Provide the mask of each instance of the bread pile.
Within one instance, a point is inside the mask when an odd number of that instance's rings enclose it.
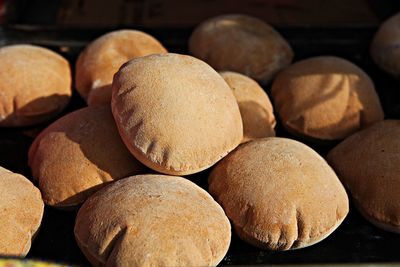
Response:
[[[383,121],[384,114],[372,81],[364,71],[345,59],[329,56],[306,59],[289,66],[294,56],[289,44],[272,27],[257,19],[243,15],[228,15],[209,19],[195,29],[189,41],[190,52],[195,56],[170,53],[155,38],[140,31],[126,30],[111,32],[93,41],[80,55],[76,63],[75,87],[90,106],[65,115],[53,122],[36,137],[29,150],[29,163],[33,178],[41,193],[22,176],[0,169],[0,217],[8,218],[6,243],[0,241],[0,254],[24,256],[39,226],[44,203],[55,208],[68,209],[79,208],[74,231],[77,243],[89,261],[95,266],[125,266],[148,265],[183,266],[215,266],[225,257],[231,240],[231,226],[242,240],[262,249],[277,250],[298,249],[318,243],[327,237],[342,223],[349,211],[349,201],[341,180],[349,191],[362,213],[375,224],[398,233],[400,213],[396,204],[397,187],[395,159],[400,155],[396,142],[400,127],[397,121]],[[27,45],[0,47],[0,87],[4,89],[0,95],[0,127],[33,125],[52,118],[65,107],[71,94],[71,81],[69,65],[62,57],[45,49]],[[276,137],[274,108],[267,94],[258,83],[265,84],[272,81],[271,94],[277,117],[293,138],[330,141],[348,138],[327,156],[334,169],[311,148],[297,141]],[[198,173],[206,180],[207,173],[202,170],[210,170],[208,181],[210,194],[183,176]],[[15,239],[15,247],[6,244]]]

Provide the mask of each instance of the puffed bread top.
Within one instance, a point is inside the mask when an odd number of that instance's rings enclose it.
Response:
[[[196,57],[208,63],[217,70],[222,71],[233,71],[241,73],[251,77],[264,84],[269,82],[275,75],[280,70],[290,64],[294,56],[291,47],[282,36],[269,25],[257,18],[245,15],[225,15],[212,18],[205,21],[196,28],[192,34],[189,41],[189,51]]]
[[[44,208],[44,204],[42,200],[40,192],[28,179],[21,175],[0,167],[0,251],[0,255],[7,256],[24,257],[28,252],[30,248],[32,240],[38,231],[42,219]]]
[[[88,197],[106,184],[118,179],[145,172],[146,168],[131,155],[124,145],[119,135],[109,107],[105,106],[98,107],[87,107],[68,114],[47,127],[35,140],[29,149],[29,164],[31,168],[33,177],[37,180],[46,204],[59,207],[68,207],[80,204]]]
[[[258,247],[275,250],[283,250],[306,247],[322,240],[334,230],[343,221],[349,210],[347,195],[344,188],[335,174],[323,158],[310,148],[299,142],[284,138],[269,137],[269,138],[254,140],[241,145],[216,165],[209,176],[209,191],[226,212],[239,236],[244,240]]]
[[[339,140],[384,118],[383,111],[372,81],[366,73],[354,64],[344,59],[331,56],[321,56],[299,61],[278,74],[272,85],[271,93],[277,111],[285,128],[295,134],[313,139],[328,140]]]
[[[61,56],[48,49],[31,45],[11,45],[0,48],[0,126],[4,127],[25,126],[40,123],[53,117],[63,110],[69,102],[71,94],[71,74],[68,61]]]
[[[139,175],[120,180],[101,190],[86,201],[79,211],[76,221],[75,230],[75,236],[79,246],[94,266],[215,266],[222,260],[229,247],[231,235],[230,223],[223,210],[208,193],[190,181],[180,177],[160,175]]]
[[[124,63],[131,59],[151,54],[162,53],[168,52],[157,39],[143,32],[135,30],[118,30],[103,35],[89,44],[79,56],[76,65],[75,82],[77,90],[84,99],[87,99],[89,105],[96,105],[109,104],[111,100],[111,87],[113,76]]]
[[[384,229],[400,233],[400,204],[399,200],[400,192],[400,120],[385,120],[375,124],[364,130],[356,133],[347,138],[329,152],[327,159],[351,194],[356,206],[367,219]]]
[[[242,74],[233,72],[226,71],[220,73],[232,90],[235,97],[238,103],[243,123],[243,138],[242,143],[255,139],[260,138],[275,136],[274,128],[276,124],[275,117],[273,113],[273,108],[268,96],[256,81]]]
[[[191,174],[205,169],[214,164],[237,146],[242,139],[243,135],[242,121],[236,100],[230,88],[218,73],[205,63],[190,56],[174,54],[152,55],[135,59],[123,65],[114,78],[113,84],[112,107],[113,114],[121,136],[124,142],[133,155],[144,164],[157,171],[168,174],[179,175]]]
[[[400,17],[400,13],[398,13],[391,17],[384,22],[380,27],[375,35],[371,44],[370,51],[371,56],[374,61],[380,68],[394,76],[400,79]]]

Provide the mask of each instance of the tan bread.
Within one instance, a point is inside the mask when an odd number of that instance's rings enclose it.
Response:
[[[209,176],[209,191],[221,205],[232,222],[237,233],[242,239],[260,248],[275,250],[286,250],[307,247],[324,239],[343,221],[349,210],[347,193],[335,174],[323,158],[310,148],[299,142],[290,139],[270,137],[268,138],[254,140],[241,145],[216,165]]]
[[[238,103],[243,123],[243,138],[242,143],[258,138],[275,136],[274,128],[276,124],[275,117],[273,113],[273,108],[268,96],[256,81],[244,75],[238,73],[226,71],[220,73],[232,90],[235,97]]]
[[[88,197],[107,183],[127,176],[144,172],[146,168],[131,155],[124,145],[119,135],[109,107],[103,106],[101,107],[87,107],[66,115],[49,126],[36,138],[29,151],[29,162],[34,178],[38,181],[45,203],[52,206],[63,207],[75,206],[81,203]]]
[[[114,78],[113,84],[112,107],[113,114],[121,136],[124,142],[133,155],[144,164],[157,171],[168,174],[177,175],[183,175],[195,173],[210,167],[236,147],[242,139],[243,135],[242,122],[238,106],[232,91],[220,75],[204,62],[190,56],[173,54],[147,56],[135,59],[123,65]]]
[[[245,74],[265,84],[269,82],[278,71],[290,64],[294,56],[291,48],[285,39],[269,25],[259,19],[244,15],[224,15],[209,19],[198,26],[192,34],[189,41],[189,51],[196,57],[203,60],[219,71],[229,70]]]
[[[69,102],[71,95],[71,74],[68,61],[61,56],[45,48],[29,45],[12,45],[0,48],[0,127],[7,127],[24,126],[36,124],[43,122],[53,117],[63,110]]]
[[[13,173],[1,167],[0,168],[0,238],[0,255],[9,256],[24,257],[28,252],[30,248],[32,240],[38,231],[42,219],[44,208],[44,204],[41,197],[40,191],[26,178],[19,174]]]
[[[328,161],[334,169],[345,186],[350,192],[357,207],[364,216],[371,222],[382,229],[393,232],[400,233],[400,204],[399,200],[400,186],[400,166],[399,162],[400,156],[400,120],[386,120],[377,123],[362,131],[358,132],[347,138],[329,152],[327,157]]]
[[[81,208],[77,216],[75,227],[75,235],[77,243],[90,262],[95,266],[215,266],[223,259],[229,247],[231,235],[231,229],[229,221],[221,207],[213,199],[208,193],[190,181],[180,177],[161,175],[137,175],[116,182],[100,191],[88,199]]]
[[[394,76],[400,79],[400,17],[400,13],[398,13],[391,17],[382,24],[379,29],[375,35],[371,44],[370,51],[371,56],[374,61],[380,68]]]
[[[83,98],[87,100],[89,105],[98,105],[109,104],[111,100],[111,87],[113,76],[124,63],[131,59],[151,54],[162,53],[168,52],[157,39],[143,32],[135,30],[118,30],[103,35],[89,44],[84,51],[80,54],[76,63],[75,84],[78,91]]]
[[[327,140],[337,140],[342,139],[353,133],[378,121],[383,120],[384,114],[372,81],[365,72],[351,62],[341,58],[330,56],[321,56],[299,61],[281,72],[273,82],[271,94],[277,111],[285,128],[294,134],[314,139]]]

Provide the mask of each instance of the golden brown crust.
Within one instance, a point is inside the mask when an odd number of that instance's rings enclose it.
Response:
[[[189,41],[189,51],[196,57],[203,60],[219,71],[229,70],[245,74],[263,83],[268,83],[278,71],[290,64],[294,56],[291,48],[284,38],[269,25],[262,21],[256,18],[244,15],[224,15],[209,19],[198,26],[192,34]]]
[[[394,76],[399,78],[400,76],[400,13],[398,13],[385,21],[380,27],[375,35],[371,44],[370,51],[371,56],[374,61],[380,68]]]
[[[24,126],[36,124],[47,120],[58,114],[69,102],[71,94],[71,76],[69,64],[63,57],[45,48],[29,45],[13,45],[0,48],[0,126],[5,127]]]
[[[243,144],[218,163],[212,171],[209,178],[209,191],[221,205],[232,222],[239,236],[246,241],[258,247],[275,250],[283,250],[306,247],[322,240],[338,226],[348,213],[348,200],[345,190],[329,165],[315,151],[301,143],[289,139],[271,137],[263,139],[258,139]]]
[[[347,138],[329,152],[327,157],[328,161],[337,173],[342,182],[350,192],[358,208],[364,216],[373,222],[376,221],[388,227],[380,227],[386,230],[390,227],[400,229],[400,204],[398,200],[400,187],[400,180],[398,179],[400,171],[399,159],[400,155],[400,120],[386,120],[377,123],[362,131],[358,132]]]
[[[119,135],[109,107],[103,106],[101,107],[87,107],[66,115],[49,126],[36,138],[29,151],[29,163],[34,177],[38,182],[46,204],[59,207],[75,206],[83,202],[89,196],[109,182],[145,171],[145,167],[132,156],[124,145]]]
[[[239,106],[243,124],[243,138],[242,143],[255,139],[260,138],[275,136],[274,128],[276,124],[275,117],[273,113],[273,108],[268,96],[256,81],[244,75],[233,72],[226,71],[220,73],[220,74],[231,88]]]
[[[32,240],[39,228],[42,219],[44,207],[40,192],[27,178],[19,174],[13,173],[1,167],[0,168],[0,216],[1,220],[0,235],[0,255],[9,256],[24,257],[28,252],[30,248]]]
[[[75,227],[75,235],[78,245],[94,266],[215,266],[222,260],[228,249],[230,243],[231,231],[229,221],[221,207],[216,203],[208,193],[193,183],[183,178],[163,175],[137,175],[116,182],[100,191],[88,199],[81,208],[77,216]]]
[[[113,76],[124,63],[131,59],[151,54],[162,53],[168,52],[157,39],[143,32],[135,30],[118,30],[103,35],[89,44],[84,51],[80,54],[76,64],[75,83],[77,90],[84,99],[89,99],[88,105],[96,105],[109,104],[111,99],[111,87]]]
[[[384,114],[372,81],[365,72],[347,60],[331,56],[321,56],[299,61],[281,72],[273,82],[271,93],[277,111],[285,128],[294,133],[306,137],[325,140],[335,140],[342,139],[349,135],[378,121],[383,120]]]
[[[238,106],[231,90],[219,74],[202,61],[189,56],[173,54],[147,56],[133,60],[125,64],[115,76],[113,83],[112,108],[113,114],[121,136],[124,142],[133,155],[144,164],[159,172],[176,175],[182,175],[194,173],[210,167],[232,150],[239,144],[243,136],[242,122]]]

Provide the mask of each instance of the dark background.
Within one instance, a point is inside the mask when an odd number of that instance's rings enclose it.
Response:
[[[399,9],[400,3],[396,0],[278,0],[186,0],[50,0],[0,0],[0,6],[3,6],[3,23],[14,24],[30,24],[51,25],[86,28],[90,27],[105,28],[127,26],[158,28],[162,27],[181,28],[190,28],[207,18],[212,16],[229,13],[244,13],[258,17],[276,26],[322,26],[327,27],[350,26],[371,26],[376,25]]]

